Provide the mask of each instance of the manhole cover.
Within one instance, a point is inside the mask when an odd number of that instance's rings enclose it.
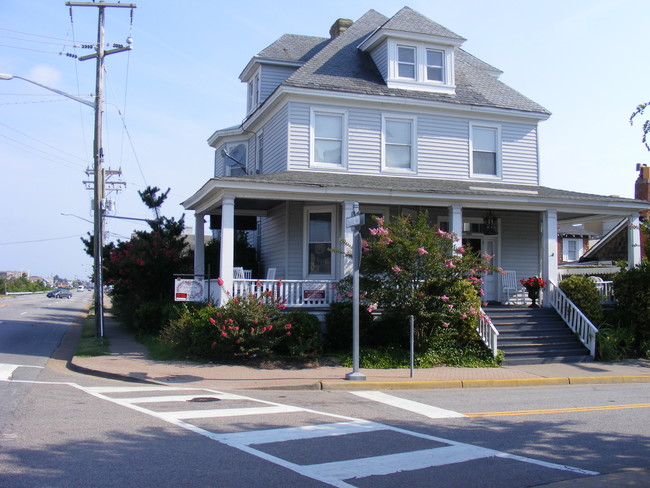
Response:
[[[214,402],[221,401],[217,398],[213,397],[197,397],[187,400],[189,402]]]

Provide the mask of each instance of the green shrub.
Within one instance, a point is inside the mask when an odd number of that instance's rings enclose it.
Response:
[[[622,269],[613,281],[614,292],[617,302],[617,309],[620,313],[620,321],[615,325],[628,329],[632,339],[628,355],[632,357],[650,357],[648,349],[650,342],[650,261],[644,260],[641,265],[631,269]]]
[[[209,305],[185,307],[177,318],[172,319],[163,330],[160,335],[163,342],[193,357],[208,360],[228,360],[254,357],[259,358],[269,357],[274,354],[284,354],[294,357],[302,357],[313,356],[318,352],[320,327],[318,319],[304,312],[284,312],[284,305],[281,299],[273,297],[273,293],[269,292],[261,297],[252,295],[231,298],[222,308]]]
[[[594,325],[599,326],[603,321],[603,312],[600,294],[597,289],[595,284],[587,277],[583,276],[573,275],[561,281],[559,287],[568,297],[584,314]]]
[[[320,333],[321,331],[320,322],[316,316],[304,311],[293,311],[286,314],[286,322],[291,326],[281,338],[275,349],[277,354],[300,358],[311,357],[315,356],[320,350]]]
[[[325,348],[329,351],[347,351],[352,349],[352,303],[349,301],[331,303],[326,316]],[[367,336],[373,320],[372,314],[368,312],[366,308],[360,307],[359,316],[360,344],[367,344]]]
[[[130,325],[135,330],[137,334],[150,335],[157,335],[166,325],[172,318],[178,317],[179,304],[171,303],[161,304],[157,302],[144,302],[137,305],[133,314],[133,320]]]

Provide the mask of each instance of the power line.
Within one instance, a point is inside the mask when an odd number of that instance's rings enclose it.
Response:
[[[76,235],[61,237],[42,239],[36,240],[20,241],[12,242],[0,243],[0,246],[9,245],[27,244],[32,243],[46,242],[51,241],[68,239],[75,238],[79,238],[80,236],[81,235],[77,234]]]
[[[30,33],[22,31],[0,27],[0,30],[26,35],[48,39],[56,40],[61,41],[69,41],[69,39],[65,38],[59,38],[48,36]],[[83,43],[86,44],[90,44],[93,42],[88,42],[90,43]]]

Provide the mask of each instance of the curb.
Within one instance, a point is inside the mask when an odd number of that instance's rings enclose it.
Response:
[[[352,391],[369,390],[405,390],[428,389],[475,388],[500,387],[520,387],[562,385],[603,384],[628,383],[639,383],[650,382],[650,375],[638,375],[636,376],[612,376],[541,378],[486,380],[462,380],[418,381],[387,382],[357,381],[352,382],[346,381],[319,381],[320,389],[329,391],[346,390]]]

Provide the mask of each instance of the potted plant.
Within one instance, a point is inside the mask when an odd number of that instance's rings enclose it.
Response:
[[[536,302],[539,298],[540,289],[544,287],[546,283],[542,278],[536,277],[530,277],[526,279],[521,279],[520,282],[524,287],[527,290],[528,296],[532,301],[531,307],[538,307]]]

